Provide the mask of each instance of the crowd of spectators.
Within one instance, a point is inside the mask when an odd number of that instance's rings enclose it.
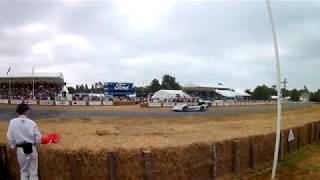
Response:
[[[23,83],[11,83],[11,87],[9,89],[9,85],[7,82],[6,84],[2,83],[1,85],[0,83],[0,98],[3,99],[9,99],[11,95],[12,100],[13,99],[18,99],[29,100],[33,99],[42,100],[54,100],[60,92],[62,87],[61,85],[53,83],[35,83],[34,86],[34,99],[33,96],[33,86],[31,83],[27,84]]]

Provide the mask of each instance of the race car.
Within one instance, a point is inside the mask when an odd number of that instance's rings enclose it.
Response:
[[[203,103],[199,103],[198,105],[189,105],[185,103],[180,103],[182,104],[177,104],[177,105],[173,107],[173,111],[178,112],[193,112],[198,111],[203,112],[207,110],[208,109],[208,105]]]

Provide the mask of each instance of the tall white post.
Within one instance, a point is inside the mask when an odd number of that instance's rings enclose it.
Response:
[[[32,95],[32,99],[34,100],[35,99],[34,96],[34,66],[33,64],[32,72],[33,82]]]
[[[277,119],[276,138],[274,155],[274,159],[272,171],[272,175],[271,179],[274,179],[276,174],[276,169],[277,167],[279,150],[280,140],[281,120],[281,88],[280,83],[281,85],[280,76],[280,62],[279,58],[278,45],[277,40],[275,27],[272,13],[270,1],[268,0],[266,0],[268,12],[269,17],[272,30],[273,39],[274,51],[276,60],[277,80]]]

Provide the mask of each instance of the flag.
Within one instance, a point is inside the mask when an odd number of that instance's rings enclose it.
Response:
[[[8,74],[11,70],[11,66],[10,66],[6,74],[8,75]]]

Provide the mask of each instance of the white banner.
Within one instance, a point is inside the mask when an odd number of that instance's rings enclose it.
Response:
[[[58,106],[66,106],[70,105],[69,101],[55,101],[55,104]]]
[[[112,106],[113,105],[113,101],[103,101],[103,105],[108,106]]]
[[[7,99],[0,99],[0,104],[8,104],[9,102],[9,100]]]
[[[91,106],[101,106],[102,103],[99,101],[90,101],[89,104]]]
[[[50,105],[50,106],[54,104],[53,101],[49,100],[40,100],[40,105]]]
[[[86,106],[86,101],[72,101],[72,105],[79,106]]]
[[[148,106],[151,107],[161,107],[161,103],[159,102],[149,102]]]
[[[36,105],[37,104],[37,100],[25,100],[24,103],[27,104],[32,105]]]
[[[163,107],[171,107],[175,106],[175,103],[173,102],[165,102],[164,104],[163,102]]]
[[[21,104],[22,102],[22,100],[12,100],[11,99],[10,104]]]

